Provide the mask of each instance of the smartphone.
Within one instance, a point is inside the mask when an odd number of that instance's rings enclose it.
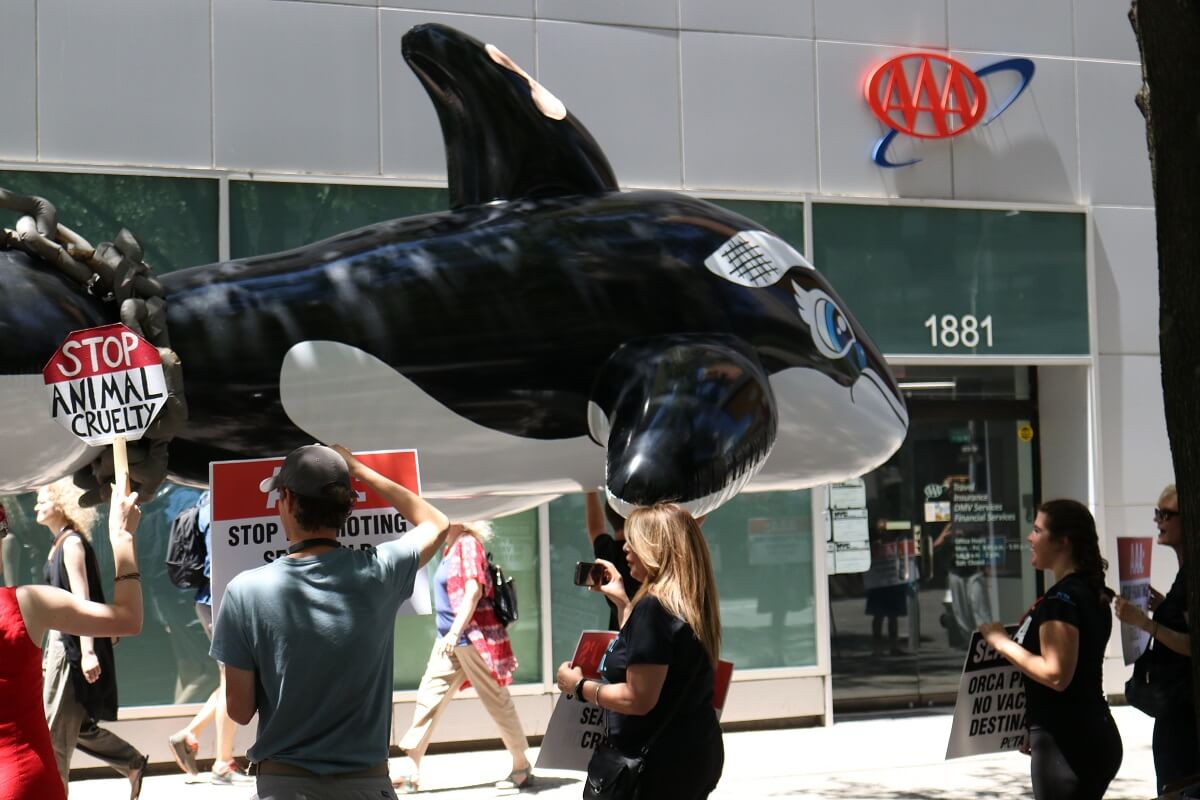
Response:
[[[596,562],[577,562],[575,568],[574,584],[577,586],[602,586],[606,581],[606,571],[604,566]]]

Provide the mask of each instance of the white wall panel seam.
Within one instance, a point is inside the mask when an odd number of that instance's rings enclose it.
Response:
[[[1081,89],[1080,82],[1079,61],[1075,60],[1073,64],[1074,98],[1074,120],[1076,147],[1076,167],[1077,181],[1076,200],[1081,203],[1085,202],[1084,176],[1083,171],[1083,148],[1081,121]]]
[[[384,81],[383,60],[382,20],[383,10],[377,7],[375,14],[376,39],[377,99],[376,111],[378,136],[377,147],[377,170],[381,177],[384,173],[383,149],[384,145],[384,129],[383,114],[384,94],[383,85]]]
[[[819,77],[820,67],[819,48],[820,42],[814,39],[812,46],[813,114],[815,128],[814,137],[816,153],[816,186],[819,192],[824,191],[823,174],[822,141],[820,119],[822,103],[821,92],[821,85]],[[816,1],[813,5],[814,31],[815,36],[815,16]]]
[[[40,46],[40,3],[35,0],[34,5],[34,104],[35,126],[35,143],[34,160],[39,162],[41,157],[40,152],[41,141],[40,112],[41,107],[40,84],[41,69],[40,58],[41,51]]]
[[[1073,57],[1077,56],[1078,50],[1078,45],[1076,33],[1076,0],[1070,0],[1070,24],[1071,46],[1070,51]]]
[[[678,116],[677,134],[679,141],[679,156],[678,175],[680,187],[687,187],[685,118],[684,109],[684,88],[683,43],[682,31],[676,30],[676,57],[678,102],[677,106]],[[675,8],[677,22],[681,19],[679,11],[680,0],[676,0]]]
[[[209,165],[214,168],[216,164],[215,142],[216,136],[216,103],[215,99],[216,89],[216,50],[215,19],[216,13],[215,6],[216,0],[209,0],[209,76],[210,80],[209,93],[210,112],[209,117],[209,144],[210,156]]]

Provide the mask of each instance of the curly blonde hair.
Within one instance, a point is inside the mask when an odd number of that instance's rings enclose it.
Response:
[[[70,528],[77,531],[90,540],[98,516],[96,508],[86,508],[81,506],[79,501],[85,491],[74,485],[72,479],[68,477],[42,487],[46,492],[52,502],[64,515]]]

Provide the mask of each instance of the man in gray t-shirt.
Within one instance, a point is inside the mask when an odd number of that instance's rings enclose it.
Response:
[[[234,577],[225,590],[214,631],[211,655],[226,667],[228,715],[243,726],[259,714],[257,739],[247,754],[256,765],[259,796],[272,798],[357,796],[352,793],[371,789],[372,796],[393,797],[387,766],[393,668],[393,623],[399,606],[412,592],[415,576],[444,542],[449,522],[441,512],[411,492],[362,464],[343,448],[310,445],[291,452],[277,475],[262,482],[262,492],[277,492],[280,517],[290,545],[288,556]],[[372,551],[341,548],[335,537],[353,505],[352,475],[392,504],[415,528],[400,541],[389,542]]]

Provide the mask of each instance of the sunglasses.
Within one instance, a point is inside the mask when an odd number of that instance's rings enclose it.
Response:
[[[1156,522],[1161,521],[1169,521],[1176,517],[1181,513],[1177,510],[1164,509],[1160,508],[1154,508],[1154,519]]]

